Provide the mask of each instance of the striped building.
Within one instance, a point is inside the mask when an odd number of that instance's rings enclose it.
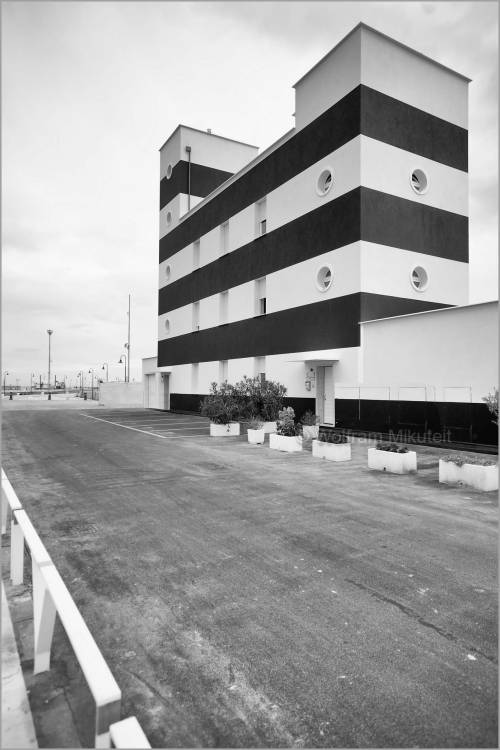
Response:
[[[496,311],[490,306],[468,306],[468,79],[361,23],[295,84],[295,127],[260,155],[254,146],[180,125],[160,149],[160,236],[157,358],[144,360],[145,406],[194,412],[213,381],[236,380],[259,373],[286,384],[290,404],[300,413],[310,407],[324,423],[359,429],[412,428],[441,430],[454,422],[456,439],[491,443],[487,413],[481,399],[497,381],[494,358],[477,351],[484,363],[481,374],[471,356],[456,364],[439,337],[452,338],[464,321],[444,309],[454,306],[494,328]],[[425,320],[431,336],[413,348],[405,336],[405,326],[416,343]],[[379,350],[383,367],[370,345],[374,333],[387,345]],[[393,330],[404,325],[398,349]],[[445,358],[443,375],[436,362]]]

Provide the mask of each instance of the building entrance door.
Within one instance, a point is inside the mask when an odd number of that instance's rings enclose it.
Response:
[[[165,410],[169,410],[170,406],[169,399],[169,373],[162,373],[163,387],[163,403],[161,408]]]
[[[154,408],[155,402],[155,374],[147,374],[145,378],[145,397],[146,395],[145,404],[146,408]]]
[[[317,369],[317,401],[316,410],[322,424],[335,424],[334,388],[333,371],[333,365],[328,366],[319,366]]]

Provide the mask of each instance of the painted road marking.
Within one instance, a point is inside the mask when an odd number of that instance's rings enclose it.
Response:
[[[170,435],[163,435],[159,433],[142,430],[138,428],[120,424],[116,422],[86,414],[82,414],[84,417],[98,421],[104,422],[116,426],[122,427],[123,429],[127,429],[163,439],[176,439],[184,437],[186,438],[193,439],[197,438],[204,439],[209,436],[208,433],[203,435],[184,435],[177,433]]]
[[[184,422],[174,422],[168,419],[117,419],[122,424],[142,424],[146,425],[151,424],[170,424],[183,427],[184,425],[193,424],[204,425],[208,427],[209,422],[196,422],[193,420],[187,420]]]

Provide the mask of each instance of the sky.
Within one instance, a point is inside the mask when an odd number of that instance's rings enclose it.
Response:
[[[156,355],[158,250],[159,148],[180,123],[266,148],[293,126],[294,83],[358,23],[364,22],[472,79],[469,89],[470,268],[470,302],[497,299],[498,192],[498,7],[496,2],[197,2],[59,2],[2,0],[2,372],[8,371],[7,383],[29,384],[31,375],[46,380],[48,364],[48,328],[52,329],[52,376],[75,383],[77,371],[83,370],[90,386],[89,369],[104,376],[103,363],[108,363],[109,380],[123,379],[124,366],[118,362],[127,340],[128,294],[131,298],[131,379],[141,380],[141,358]]]

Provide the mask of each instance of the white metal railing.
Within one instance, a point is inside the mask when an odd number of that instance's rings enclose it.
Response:
[[[151,747],[136,717],[130,717],[119,722],[112,724],[110,728],[111,747],[118,748],[126,748],[140,750]]]
[[[115,732],[114,748],[130,747],[145,748],[150,746],[136,719],[120,721],[121,691],[83,618],[22,505],[2,468],[2,533],[6,533],[8,511],[11,511],[11,566],[10,575],[13,586],[22,584],[24,579],[24,549],[25,543],[31,553],[34,633],[34,674],[49,670],[51,648],[56,614],[59,616],[87,682],[95,703],[95,748],[109,748],[112,740],[110,726],[119,727]],[[136,744],[138,740],[143,744]]]

